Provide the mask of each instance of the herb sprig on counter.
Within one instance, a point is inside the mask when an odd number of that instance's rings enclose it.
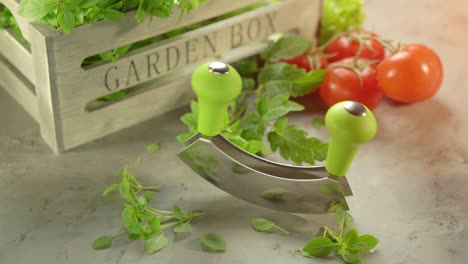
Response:
[[[309,241],[301,251],[302,255],[306,257],[325,257],[329,255],[333,252],[335,256],[341,259],[346,263],[351,264],[361,264],[361,254],[367,253],[373,250],[379,242],[379,240],[373,236],[369,234],[359,236],[357,229],[347,230],[353,225],[353,217],[347,212],[340,207],[338,207],[335,212],[335,218],[339,228],[338,233],[328,227],[324,227],[323,235],[316,237]]]
[[[281,62],[282,58],[290,58],[302,53],[312,45],[310,41],[296,36],[281,37],[277,42],[271,42],[269,46],[261,55],[264,65],[260,65],[256,58],[249,58],[233,65],[239,72],[243,79],[243,88],[241,93],[235,101],[230,105],[230,117],[222,135],[241,148],[254,154],[265,156],[272,151],[279,152],[282,157],[298,164],[304,163],[313,164],[317,161],[324,161],[327,151],[327,144],[316,138],[309,137],[307,132],[289,123],[286,117],[289,113],[304,110],[304,106],[290,99],[303,96],[317,89],[325,77],[327,71],[319,70],[307,72],[294,65]],[[197,103],[192,101],[191,112],[182,116],[181,121],[188,127],[188,131],[177,136],[180,143],[185,141],[197,133]],[[264,144],[265,138],[269,145]]]
[[[205,212],[197,212],[183,211],[178,205],[174,204],[172,210],[163,210],[153,207],[152,203],[153,197],[153,193],[160,190],[160,186],[150,186],[142,185],[130,170],[138,168],[143,155],[136,159],[131,169],[127,165],[120,173],[120,182],[109,185],[103,193],[103,197],[117,190],[125,201],[121,215],[123,224],[123,230],[113,235],[107,235],[99,237],[93,242],[93,249],[104,249],[111,246],[113,240],[126,234],[130,240],[136,240],[141,239],[145,241],[144,248],[149,255],[165,248],[169,241],[164,231],[173,228],[173,233],[183,234],[187,234],[191,232],[192,228],[190,223],[193,218],[203,215]],[[159,150],[159,144],[155,143],[148,146],[146,152],[151,155]]]

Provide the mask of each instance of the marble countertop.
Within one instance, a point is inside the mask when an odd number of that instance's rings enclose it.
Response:
[[[177,120],[183,111],[174,112],[85,145],[59,156],[53,154],[40,137],[38,126],[4,91],[0,90],[0,237],[0,263],[174,263],[260,263],[341,263],[335,259],[310,259],[291,255],[291,250],[302,247],[322,226],[333,224],[332,215],[301,215],[282,213],[260,208],[231,197],[207,183],[196,175],[174,156],[181,148],[173,136],[185,129]],[[444,64],[445,78],[442,88],[432,100],[414,105],[396,105],[386,100],[375,112],[379,122],[379,131],[374,141],[362,148],[351,168],[348,178],[355,195],[348,199],[356,226],[361,232],[375,234],[381,241],[376,251],[364,258],[364,263],[386,264],[409,263],[439,264],[444,263],[468,263],[468,110],[466,103],[468,96],[468,3],[464,0],[394,0],[390,1],[368,0],[366,4],[368,17],[367,26],[387,38],[428,44],[439,53]],[[118,172],[127,162],[131,162],[154,138],[162,141],[162,151],[151,159],[143,162],[138,172],[142,182],[162,185],[162,192],[156,196],[156,205],[165,208],[176,202],[186,208],[206,210],[208,214],[195,223],[192,235],[185,239],[172,241],[166,249],[150,257],[145,254],[141,241],[129,242],[125,239],[118,239],[110,249],[95,252],[91,247],[92,241],[98,236],[119,231],[121,203],[118,197],[102,198],[101,193],[106,185],[114,181]],[[198,238],[207,231],[221,234],[228,241],[228,252],[224,254],[212,254],[201,251]],[[257,233],[250,228],[249,219],[253,217],[265,217],[274,220],[293,233],[291,236]]]

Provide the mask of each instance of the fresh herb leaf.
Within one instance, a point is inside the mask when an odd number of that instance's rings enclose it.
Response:
[[[336,243],[334,243],[327,237],[316,237],[307,243],[305,247],[301,250],[307,253],[308,255],[316,257],[323,257],[327,256],[335,249]]]
[[[268,104],[263,111],[262,117],[264,122],[268,122],[274,120],[287,114],[291,112],[302,111],[305,107],[297,103],[289,100],[289,96],[285,95],[275,95],[268,103]],[[259,102],[263,101],[261,98]]]
[[[305,52],[307,48],[311,47],[311,42],[307,39],[295,36],[289,36],[287,37],[283,37],[276,42],[272,45],[271,45],[261,53],[261,58],[268,61],[273,62],[277,62],[282,59],[287,59],[292,58]]]
[[[71,34],[73,30],[75,23],[75,17],[73,13],[66,7],[62,6],[62,7],[58,9],[57,20],[59,25],[66,33]]]
[[[258,231],[267,232],[275,232],[273,231],[278,230],[280,231],[284,234],[289,235],[290,233],[277,225],[271,221],[267,219],[263,218],[252,218],[250,222],[252,227],[256,230]]]
[[[344,211],[341,207],[337,207],[335,214],[335,218],[341,231],[339,233],[332,230],[328,227],[323,228],[324,231],[323,236],[313,238],[304,248],[302,251],[304,257],[322,257],[327,256],[334,251],[334,255],[342,259],[346,264],[358,264],[362,263],[360,254],[368,252],[374,248],[380,241],[371,235],[365,235],[359,236],[357,229],[351,229],[343,235],[343,231],[352,225],[352,216],[348,213]]]
[[[104,189],[103,196],[107,196],[108,194],[112,192],[118,188],[119,188],[120,184],[118,183],[112,183],[114,184],[110,184],[105,190]]]
[[[376,247],[379,242],[379,240],[373,236],[369,234],[365,234],[365,235],[360,236],[354,244],[354,246],[358,249],[360,253],[366,253],[370,251]]]
[[[161,250],[167,246],[169,242],[167,237],[166,234],[158,234],[153,237],[145,241],[144,247],[147,254],[152,254],[156,252]]]
[[[362,262],[361,258],[359,254],[354,254],[346,253],[348,254],[344,254],[342,257],[345,262],[349,264],[361,264]]]
[[[308,73],[303,69],[299,68],[295,65],[284,63],[275,63],[264,67],[260,72],[258,78],[259,83],[264,86],[267,94],[285,94],[294,97],[298,97],[303,96],[317,89],[324,79],[327,71],[323,70],[312,71]]]
[[[210,233],[211,234],[206,234],[204,235],[200,238],[201,246],[204,251],[213,252],[225,252],[227,248],[225,240],[220,236],[219,235]]]
[[[111,236],[102,236],[95,239],[95,241],[93,243],[93,248],[97,250],[100,249],[104,249],[108,248],[112,245],[113,237]]]
[[[174,227],[173,232],[176,233],[190,233],[192,230],[192,226],[188,223],[181,223]]]
[[[297,128],[296,126],[287,124],[289,120],[286,118],[282,118],[275,122],[272,132],[268,133],[268,140],[273,151],[279,150],[280,153],[283,158],[291,160],[299,164],[304,163],[315,164],[315,161],[321,161],[325,160],[327,152],[327,144],[322,142],[316,138],[309,138],[306,132]]]
[[[198,127],[197,129],[198,119],[198,107],[197,102],[193,101],[191,103],[191,112],[186,114],[181,117],[181,121],[188,127],[189,131],[184,133],[182,133],[177,136],[177,140],[182,143],[186,141],[198,133]]]
[[[358,240],[358,233],[356,229],[350,229],[345,235],[342,240],[342,243],[346,244],[347,246],[354,245]]]
[[[335,217],[339,227],[342,230],[344,230],[351,226],[353,223],[353,217],[347,212],[340,207],[338,207],[335,212]]]

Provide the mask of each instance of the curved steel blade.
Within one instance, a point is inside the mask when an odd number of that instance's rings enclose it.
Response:
[[[197,134],[189,141],[189,145],[177,155],[198,174],[222,190],[236,197],[260,206],[282,211],[301,213],[312,213],[316,214],[327,213],[332,206],[339,204],[348,209],[347,203],[344,196],[352,195],[351,190],[345,177],[331,178],[323,166],[312,166],[308,167],[287,165],[270,161],[251,154],[237,147],[220,135],[206,139]]]

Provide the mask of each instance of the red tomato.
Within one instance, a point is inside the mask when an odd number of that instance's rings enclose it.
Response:
[[[312,71],[310,70],[325,69],[327,66],[327,60],[324,54],[320,49],[316,48],[312,51],[309,49],[303,54],[301,54],[293,58],[287,59],[283,59],[280,61],[290,64],[295,64],[299,68],[305,69],[308,72]]]
[[[362,85],[356,72],[349,68],[335,65],[330,65],[327,69],[327,74],[319,89],[320,96],[325,104],[329,107],[339,102],[347,100],[351,100],[359,102],[363,104],[372,110],[379,105],[383,97],[383,92],[380,88],[376,79],[377,71],[377,63],[365,67],[360,71],[362,78]],[[338,62],[351,66],[352,64],[352,57]],[[362,64],[366,62],[366,60],[359,59],[358,64]]]
[[[422,101],[431,97],[437,92],[441,85],[443,78],[443,68],[442,63],[439,57],[433,50],[426,46],[419,44],[411,44],[403,47],[401,50],[385,59],[378,67],[377,79],[385,94],[396,101],[408,103]]]
[[[339,37],[334,40],[328,45],[326,49],[326,53],[330,56],[327,60],[331,63],[350,57],[355,57],[359,49],[359,42],[346,35],[344,35]],[[382,44],[375,40],[364,40],[362,50],[359,57],[371,60],[383,60],[385,57],[385,49]],[[362,34],[370,34],[364,31],[359,31],[357,32],[352,32],[352,36],[358,37]],[[378,38],[378,34],[370,33],[371,36]]]

